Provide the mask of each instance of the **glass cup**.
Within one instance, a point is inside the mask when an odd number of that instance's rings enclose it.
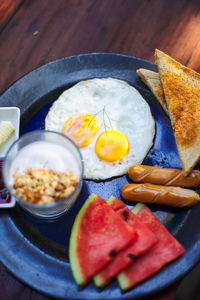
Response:
[[[5,184],[11,194],[20,206],[32,214],[41,218],[54,218],[59,216],[68,210],[75,202],[81,190],[83,178],[83,161],[79,149],[72,140],[60,133],[43,130],[39,130],[30,132],[24,135],[16,141],[13,144],[8,151],[3,164],[3,171],[2,169],[3,179]],[[51,169],[57,172],[68,172],[73,171],[78,178],[78,182],[73,191],[70,195],[53,203],[41,204],[30,203],[17,197],[13,186],[14,182],[14,173],[23,173],[27,168],[38,169],[38,168]]]

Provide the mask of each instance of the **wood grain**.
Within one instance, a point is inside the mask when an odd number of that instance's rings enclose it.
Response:
[[[1,32],[9,21],[13,16],[17,10],[18,10],[20,6],[24,1],[25,0],[14,0],[16,1],[10,0],[0,0],[0,32]]]
[[[74,54],[94,52],[109,52],[126,54],[154,61],[154,49],[157,48],[165,52],[182,63],[200,72],[200,5],[199,0],[104,0],[12,0],[0,0],[0,64],[1,68],[0,77],[0,94],[19,78],[28,72],[50,61]],[[17,280],[0,264],[0,279],[1,283],[0,299],[12,300],[16,299],[23,300],[28,299],[47,300],[51,299],[38,293]],[[154,299],[173,299],[175,291],[173,287],[167,294],[166,291]]]
[[[95,0],[64,0],[56,1],[52,0],[30,1],[26,0],[21,2],[21,6],[9,21],[0,34],[1,45],[0,46],[0,64],[3,71],[0,75],[0,93],[16,80],[23,75],[35,68],[52,60],[79,53],[94,52],[107,52],[122,53],[135,56],[154,61],[154,48],[159,48],[184,64],[187,64],[195,48],[199,41],[200,33],[200,24],[198,20],[200,16],[198,0],[170,0],[150,1],[142,0]],[[194,57],[191,63],[194,69],[198,70],[199,66],[198,62]]]
[[[196,70],[196,71],[200,72],[200,39],[193,51],[190,58],[189,57],[188,63],[188,67],[189,67]]]

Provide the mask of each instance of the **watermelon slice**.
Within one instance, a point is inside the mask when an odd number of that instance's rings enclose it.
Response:
[[[93,277],[94,282],[97,287],[102,288],[106,285],[120,272],[125,268],[131,264],[132,264],[136,257],[143,254],[153,246],[157,241],[157,239],[153,233],[149,230],[147,226],[142,223],[126,206],[122,201],[115,197],[110,196],[107,201],[108,203],[118,214],[123,219],[132,227],[134,228],[138,236],[137,240],[130,243],[126,248],[119,252],[113,260],[101,271]]]
[[[137,237],[134,229],[127,224],[107,203],[107,202],[100,197],[94,194],[91,194],[82,207],[77,215],[71,232],[69,247],[69,257],[71,269],[75,280],[78,285],[84,285],[91,279],[93,275],[100,271],[107,264],[113,259],[113,257],[131,241]]]
[[[125,270],[118,275],[117,279],[121,289],[125,291],[131,288],[137,284],[143,281],[157,272],[165,265],[171,262],[181,256],[185,251],[181,245],[167,230],[162,224],[154,215],[148,207],[141,203],[139,203],[134,207],[133,211],[139,219],[141,221],[148,226],[151,231],[157,236],[158,242],[145,254],[135,259],[134,263]]]

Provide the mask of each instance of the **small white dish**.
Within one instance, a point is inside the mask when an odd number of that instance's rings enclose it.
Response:
[[[3,121],[10,121],[15,128],[15,131],[9,138],[1,147],[0,145],[0,176],[1,174],[1,170],[3,161],[6,154],[11,145],[19,138],[20,117],[20,109],[17,107],[0,107],[0,122]],[[11,196],[9,198],[9,193],[6,187],[4,187],[2,183],[3,179],[1,178],[0,178],[0,196],[3,200],[0,199],[0,208],[7,208],[15,206],[15,202],[16,204],[15,198]],[[3,201],[5,198],[5,202]]]
[[[0,107],[0,122],[3,121],[10,121],[15,128],[15,131],[9,138],[1,147],[0,145],[0,159],[3,159],[5,156],[8,150],[15,140],[16,141],[19,137],[19,133],[20,115],[20,109],[17,107]]]

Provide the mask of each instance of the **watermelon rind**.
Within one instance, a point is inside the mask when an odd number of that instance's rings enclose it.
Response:
[[[125,205],[122,201],[115,197],[111,195],[106,201],[109,205],[113,207],[113,203],[115,208],[114,210],[117,210],[124,207]],[[116,199],[118,199],[117,203],[116,204]]]
[[[98,274],[93,277],[93,281],[96,287],[100,288],[100,289],[104,288],[107,284],[107,282],[105,282],[104,278],[103,278]],[[115,199],[115,197],[111,195],[111,197],[110,195],[106,201],[110,206],[111,206],[113,202]],[[121,281],[124,282],[125,282],[126,278],[122,273],[120,273],[120,277],[122,277],[123,276],[124,278],[125,279]],[[139,205],[142,203],[138,203]]]
[[[137,215],[137,214],[140,210],[141,208],[145,206],[143,203],[137,203],[131,210],[133,213]]]
[[[130,284],[127,277],[125,276],[123,272],[122,272],[118,274],[116,278],[121,290],[125,292],[126,291],[129,289],[130,289]],[[141,209],[146,205],[142,203],[137,203],[131,210],[136,216],[137,214],[140,210]]]
[[[98,273],[97,275],[93,276],[93,281],[96,287],[101,288],[103,288],[105,286],[105,282],[104,281],[101,277],[102,276],[98,276]],[[106,201],[110,206],[112,202],[115,197],[113,197],[112,194]]]
[[[151,230],[156,233],[156,235],[158,238],[158,242],[153,249],[148,252],[146,257],[140,256],[130,268],[125,270],[124,273],[122,272],[117,276],[117,280],[120,287],[123,292],[128,290],[136,285],[152,276],[156,273],[167,264],[171,262],[179,257],[184,254],[185,250],[181,244],[169,233],[165,227],[154,215],[146,205],[142,203],[138,203],[132,210],[133,213],[137,215],[140,211],[144,209],[144,215],[142,215],[142,220],[146,218],[145,224],[148,225],[148,222]],[[147,268],[146,270],[145,265]],[[161,250],[164,249],[164,251]]]
[[[130,285],[127,277],[122,273],[120,273],[119,275],[118,273],[117,280],[117,281],[119,285],[121,290],[123,291],[127,291],[130,287]]]
[[[78,258],[76,255],[77,242],[77,238],[79,230],[79,226],[82,219],[82,217],[85,211],[91,202],[97,197],[96,194],[93,193],[88,197],[83,205],[79,211],[75,219],[71,232],[69,244],[69,259],[70,265],[72,272],[74,278],[77,284],[81,286],[85,284],[86,283],[86,279],[84,277],[81,269],[80,266]]]
[[[121,290],[123,291],[127,291],[130,287],[130,285],[128,279],[123,273],[124,272],[122,272],[118,274],[116,278]],[[131,210],[136,216],[137,214],[144,205],[143,203],[137,203]]]
[[[111,195],[112,196],[109,196],[107,200],[106,200],[109,205],[111,205],[112,202],[115,197]]]
[[[137,237],[135,231],[120,217],[112,209],[105,200],[93,193],[89,196],[77,215],[73,224],[69,244],[69,260],[73,276],[78,285],[82,286],[88,283],[92,278],[96,274],[107,264],[113,259],[117,252],[126,247],[126,245]],[[88,244],[89,248],[86,248]]]
[[[102,281],[102,278],[100,276],[96,275],[93,277],[93,281],[95,285],[95,286],[101,289],[105,286],[105,283],[103,279]]]
[[[102,270],[96,274],[93,278],[93,283],[94,281],[95,286],[101,289],[105,287],[108,283],[110,283],[112,279],[122,272],[116,270],[117,266],[114,262],[116,260],[114,258],[114,261],[112,262]],[[106,201],[112,208],[112,209],[117,211],[121,211],[121,209],[127,209],[127,208],[123,201],[113,196],[110,196]],[[125,269],[128,265],[128,264],[127,260],[125,263],[124,258],[122,255],[121,260],[121,267]],[[145,253],[153,245],[156,240],[152,241],[152,239],[151,239],[152,244],[149,244],[149,248],[146,248],[146,249]],[[139,211],[140,207],[142,207],[141,203],[140,202],[138,206],[136,206],[135,211]],[[114,268],[113,273],[112,272],[111,267],[113,266]],[[136,254],[138,250],[137,246],[136,245]],[[120,260],[118,260],[118,268],[119,266]],[[144,240],[147,241],[145,237],[144,236]],[[138,228],[138,225],[136,225],[136,228]],[[130,249],[129,246],[128,244],[128,248]],[[150,240],[148,240],[148,244],[149,242]],[[141,233],[140,229],[139,232]],[[132,250],[131,250],[131,251],[135,252]],[[139,243],[141,246],[140,242]],[[141,252],[140,255],[142,254]]]
[[[116,278],[121,290],[125,292],[126,291],[130,288],[130,285],[128,279],[124,274],[123,272],[122,272],[118,274]],[[133,213],[137,215],[137,214],[144,205],[143,203],[137,203],[131,210]]]

